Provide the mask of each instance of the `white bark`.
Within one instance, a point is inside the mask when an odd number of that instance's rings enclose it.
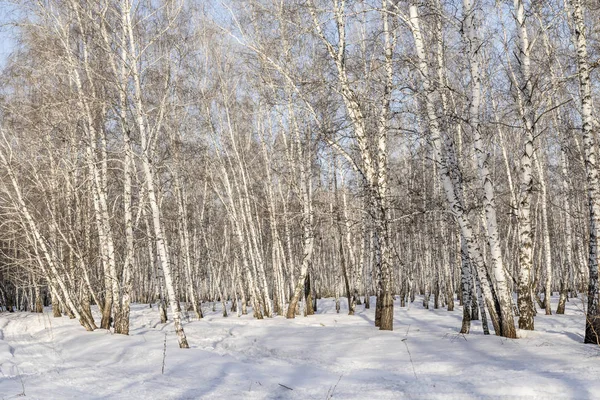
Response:
[[[518,58],[520,66],[520,79],[516,82],[518,87],[517,92],[518,106],[523,126],[522,137],[523,151],[520,162],[520,198],[518,204],[519,243],[519,282],[518,289],[519,329],[534,330],[534,305],[532,300],[533,240],[531,210],[531,201],[533,186],[533,170],[532,165],[534,149],[534,140],[535,118],[532,100],[533,85],[531,79],[531,72],[530,47],[525,16],[524,4],[523,0],[514,0],[514,17],[516,25],[518,40]]]
[[[85,329],[90,331],[96,329],[93,319],[86,318],[86,315],[81,313],[81,309],[76,304],[71,292],[59,273],[57,262],[59,258],[55,253],[54,249],[49,247],[29,209],[26,204],[23,196],[21,188],[12,167],[10,157],[10,144],[7,139],[5,131],[0,127],[0,131],[2,135],[3,145],[0,151],[0,161],[4,167],[8,175],[14,194],[13,198],[29,230],[29,234],[33,237],[36,251],[38,247],[43,258],[39,263],[45,275],[56,282],[61,291],[62,299],[69,310]]]
[[[552,315],[550,302],[552,278],[552,255],[549,229],[548,200],[547,198],[548,194],[545,175],[538,157],[534,151],[533,158],[538,174],[538,179],[541,191],[540,196],[542,223],[542,229],[543,253],[544,265],[546,274],[544,284],[545,297],[544,301],[545,315]]]
[[[501,336],[516,338],[512,306],[512,296],[507,283],[507,276],[503,261],[496,212],[495,190],[488,167],[487,156],[484,150],[483,142],[480,131],[481,82],[480,61],[481,42],[477,28],[479,23],[477,19],[478,11],[474,6],[472,0],[463,0],[464,26],[463,31],[464,38],[467,45],[471,79],[471,93],[469,113],[469,124],[473,138],[473,142],[479,175],[484,194],[483,201],[485,216],[487,239],[490,250],[492,272],[495,279],[496,294],[500,305],[500,314],[502,331]]]
[[[173,282],[173,277],[161,216],[160,210],[155,187],[155,175],[152,165],[152,139],[146,125],[142,95],[141,79],[138,68],[138,52],[133,30],[133,23],[131,19],[132,7],[129,0],[124,0],[122,12],[126,14],[124,21],[129,43],[129,62],[133,84],[133,101],[135,122],[139,132],[142,150],[141,159],[143,173],[146,181],[146,188],[153,226],[157,253],[163,271],[166,289],[180,348],[189,348],[181,320],[181,313]]]
[[[433,152],[433,156],[437,166],[449,209],[457,219],[463,236],[464,236],[470,260],[474,263],[481,285],[482,293],[488,307],[497,335],[501,332],[494,302],[486,274],[486,270],[479,247],[474,237],[472,227],[456,194],[456,189],[452,181],[445,157],[442,152],[442,145],[441,132],[435,108],[435,89],[431,83],[426,59],[424,42],[420,26],[420,20],[417,5],[412,3],[409,8],[410,17],[408,21],[415,43],[418,60],[417,68],[421,77],[428,124],[430,133],[430,141]]]
[[[589,63],[588,58],[583,7],[581,0],[570,0],[574,24],[574,32],[577,57],[581,106],[583,145],[585,156],[586,175],[588,187],[589,221],[589,251],[588,266],[589,272],[588,299],[586,321],[585,343],[600,344],[600,319],[598,315],[598,240],[600,233],[600,180],[598,174],[598,158],[593,129],[592,100]]]

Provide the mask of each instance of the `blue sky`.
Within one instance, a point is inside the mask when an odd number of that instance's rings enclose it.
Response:
[[[3,66],[8,56],[14,48],[15,43],[13,39],[13,34],[14,28],[10,24],[14,17],[15,13],[15,6],[8,4],[4,1],[0,0],[0,66]]]

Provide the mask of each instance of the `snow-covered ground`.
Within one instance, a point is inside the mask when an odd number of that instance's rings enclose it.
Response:
[[[0,313],[0,399],[28,398],[35,399],[300,399],[451,399],[496,398],[585,399],[600,398],[600,347],[582,344],[584,320],[579,299],[571,299],[566,315],[536,316],[536,331],[523,334],[521,339],[511,340],[482,334],[480,324],[475,320],[471,335],[457,335],[461,317],[460,307],[450,313],[445,310],[425,310],[418,301],[405,308],[396,307],[394,332],[382,332],[373,327],[374,309],[361,311],[354,316],[335,313],[333,299],[324,299],[319,302],[319,314],[307,318],[254,320],[251,316],[222,318],[219,311],[211,312],[207,307],[205,320],[188,322],[185,327],[191,349],[179,350],[171,322],[161,326],[155,306],[135,305],[132,310],[132,331],[130,336],[114,335],[106,331],[87,332],[76,322],[65,317],[54,319],[48,309],[44,314],[20,313]],[[165,336],[166,350],[164,374],[161,374]]]

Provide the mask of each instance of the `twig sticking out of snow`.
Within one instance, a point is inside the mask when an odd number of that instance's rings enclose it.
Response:
[[[164,374],[165,365],[166,353],[167,345],[166,347],[167,341],[167,333],[165,332],[164,342],[163,353],[162,367],[161,374],[165,375]]]
[[[343,376],[343,374],[342,374],[334,386],[329,388],[329,389],[326,396],[326,400],[328,400],[332,399],[336,389]]]
[[[412,358],[412,356],[408,347],[407,342],[406,344],[407,339],[405,338],[406,339],[402,339],[402,343],[403,341],[405,345],[408,353],[411,364],[415,378],[418,379],[414,365]]]
[[[18,365],[15,365],[22,388],[22,392],[17,396],[19,397],[23,396],[24,397],[26,396],[25,389],[25,387],[22,375],[18,367]]]
[[[278,385],[289,390],[292,390],[293,392],[293,389],[285,385],[278,383]]]

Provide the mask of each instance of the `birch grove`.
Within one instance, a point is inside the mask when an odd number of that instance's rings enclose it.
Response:
[[[184,325],[202,322],[203,314],[219,302],[228,318],[249,314],[258,319],[308,317],[317,312],[316,299],[331,297],[338,311],[353,315],[362,308],[375,307],[375,327],[392,331],[402,309],[423,294],[425,308],[445,308],[463,320],[454,328],[465,335],[475,329],[512,339],[552,312],[551,297],[558,296],[557,314],[562,314],[568,301],[579,302],[586,313],[585,343],[598,343],[598,220],[600,201],[597,158],[598,32],[599,11],[583,0],[446,1],[254,0],[214,2],[106,0],[96,1],[19,1],[22,12],[14,17],[15,47],[3,66],[0,102],[0,245],[0,311],[40,311],[51,305],[54,317],[76,318],[86,330],[104,329],[128,335],[130,303],[151,303],[164,323],[171,320],[181,348],[189,348]]]

